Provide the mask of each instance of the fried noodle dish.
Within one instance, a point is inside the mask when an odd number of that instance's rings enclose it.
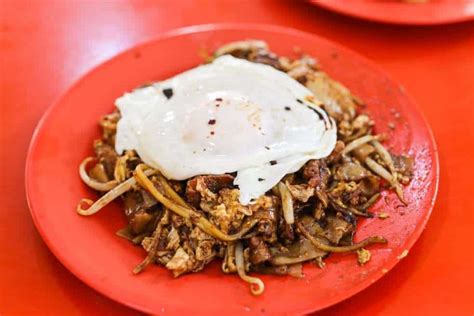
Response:
[[[102,135],[93,145],[95,156],[86,158],[80,165],[80,176],[85,184],[101,195],[97,201],[82,198],[76,210],[80,215],[89,216],[98,212],[111,202],[120,197],[128,225],[116,233],[146,251],[146,258],[133,269],[134,274],[140,273],[150,264],[159,264],[169,269],[174,277],[201,270],[214,259],[221,258],[223,273],[236,274],[244,281],[249,283],[251,294],[260,295],[264,290],[264,285],[258,274],[289,275],[302,278],[302,262],[311,262],[323,269],[324,259],[332,253],[353,252],[361,265],[370,259],[369,247],[374,244],[384,244],[388,241],[382,236],[372,236],[355,243],[354,238],[359,217],[371,218],[375,216],[368,210],[379,198],[382,190],[393,190],[401,202],[406,204],[403,194],[403,185],[408,184],[412,176],[412,158],[391,153],[383,144],[387,136],[373,134],[374,123],[368,115],[360,113],[365,104],[341,84],[330,78],[310,56],[302,55],[296,59],[281,57],[270,51],[265,42],[254,40],[228,43],[206,58],[206,65],[226,56],[234,61],[270,66],[313,93],[320,102],[316,107],[327,113],[327,122],[331,122],[337,130],[331,152],[323,158],[305,160],[299,168],[286,174],[261,195],[252,197],[247,204],[238,199],[244,187],[236,182],[237,172],[214,174],[198,174],[189,178],[176,180],[168,177],[158,168],[154,168],[134,150],[124,150],[120,153],[116,150],[117,126],[124,113],[117,110],[99,119]],[[173,97],[173,91],[165,88],[164,93],[168,99]],[[300,104],[312,101],[310,97],[305,100],[297,100]],[[272,160],[270,166],[278,163]]]

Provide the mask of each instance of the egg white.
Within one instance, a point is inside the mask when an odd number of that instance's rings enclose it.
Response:
[[[297,171],[309,160],[323,158],[330,154],[336,144],[336,125],[319,106],[314,96],[307,88],[284,73],[269,66],[255,63],[225,55],[208,64],[197,67],[164,81],[126,93],[114,102],[122,115],[117,127],[116,150],[119,154],[126,150],[135,150],[145,163],[161,171],[169,179],[182,180],[200,175],[238,172],[234,183],[240,190],[240,202],[245,205],[266,192],[279,182],[286,174]]]

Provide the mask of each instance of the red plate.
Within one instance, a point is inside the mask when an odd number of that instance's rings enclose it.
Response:
[[[378,1],[372,0],[311,0],[312,3],[336,12],[359,18],[380,22],[397,24],[418,25],[429,25],[444,24],[472,20],[474,19],[474,1],[470,0],[431,0],[427,3],[405,3],[400,0],[382,0]]]
[[[402,254],[412,246],[423,230],[432,209],[436,194],[439,174],[436,147],[429,127],[412,100],[401,87],[368,60],[347,49],[314,35],[275,26],[226,24],[189,27],[166,34],[154,40],[130,49],[96,68],[81,79],[44,115],[35,132],[28,155],[26,167],[26,187],[29,204],[34,221],[44,240],[55,255],[68,269],[87,284],[110,298],[145,312],[179,315],[198,312],[204,314],[223,312],[234,314],[245,312],[250,314],[303,313],[318,310],[341,301],[369,286],[399,262]],[[376,121],[377,132],[388,132],[392,137],[389,145],[397,152],[410,154],[415,157],[415,178],[404,191],[410,206],[402,208],[394,194],[387,191],[374,208],[375,213],[383,210],[390,213],[390,218],[362,220],[355,239],[361,239],[373,234],[387,236],[389,245],[371,248],[372,260],[366,265],[359,268],[354,254],[331,255],[327,262],[327,267],[322,270],[309,263],[304,266],[305,278],[262,276],[266,286],[265,293],[259,297],[252,297],[247,284],[234,275],[226,275],[221,272],[219,261],[212,264],[202,272],[173,279],[166,269],[156,266],[135,277],[130,271],[145,257],[145,251],[114,235],[126,223],[118,203],[89,218],[81,217],[75,211],[78,202],[82,197],[97,198],[96,194],[86,187],[79,178],[78,165],[84,158],[92,154],[92,140],[100,136],[97,123],[100,116],[111,111],[116,97],[140,84],[154,80],[161,80],[197,65],[202,61],[198,53],[204,49],[211,50],[226,42],[247,38],[265,39],[274,51],[283,55],[293,55],[295,47],[318,58],[326,71],[345,84],[368,104],[366,109]],[[393,131],[388,128],[388,122],[397,126]]]

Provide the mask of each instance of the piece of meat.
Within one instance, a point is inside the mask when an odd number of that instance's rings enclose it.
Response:
[[[267,261],[271,259],[271,254],[269,249],[265,242],[260,237],[254,236],[250,238],[249,245],[250,250],[249,257],[251,263],[257,265]]]
[[[197,184],[197,177],[187,181],[186,189],[185,193],[187,201],[190,203],[195,206],[199,206],[200,200],[201,200],[201,196],[200,192],[198,192],[196,188]]]
[[[115,150],[112,146],[101,141],[96,141],[94,144],[94,149],[97,157],[104,167],[106,172],[109,179],[114,179],[114,172],[116,163],[118,156]]]
[[[311,187],[313,187],[318,191],[325,191],[329,179],[330,173],[329,169],[328,169],[325,161],[321,159],[317,160],[311,160],[307,162],[303,168],[303,177]]]
[[[328,157],[324,158],[324,161],[329,165],[339,162],[342,157],[342,152],[345,146],[344,142],[338,140],[335,145],[335,147],[331,153]]]
[[[185,195],[188,202],[197,207],[198,207],[201,201],[202,195],[205,189],[207,189],[213,193],[218,193],[221,189],[226,188],[232,188],[234,179],[234,177],[228,174],[223,174],[221,175],[215,175],[197,176],[187,181],[186,190]]]
[[[311,160],[307,162],[305,166],[303,166],[303,177],[307,182],[309,186],[315,188],[315,193],[316,197],[320,200],[325,208],[328,204],[328,200],[326,191],[330,175],[330,171],[328,168],[324,159],[317,160]]]

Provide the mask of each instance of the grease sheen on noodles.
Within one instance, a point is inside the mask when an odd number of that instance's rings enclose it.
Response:
[[[168,179],[183,180],[198,175],[237,172],[235,183],[240,188],[240,203],[246,204],[263,194],[279,182],[285,175],[296,171],[309,160],[327,157],[334,148],[336,140],[336,128],[334,123],[318,105],[310,91],[286,74],[267,65],[257,64],[230,56],[222,56],[210,64],[199,66],[169,79],[125,94],[115,101],[122,115],[117,127],[116,150],[119,154],[127,149],[135,149],[146,164],[160,170]]]

